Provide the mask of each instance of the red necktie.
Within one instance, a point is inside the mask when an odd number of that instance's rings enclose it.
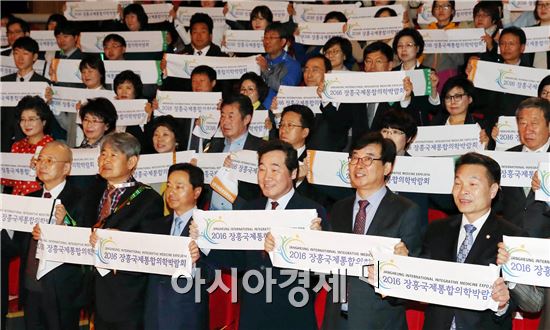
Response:
[[[52,197],[51,193],[46,191],[45,193],[44,191],[43,198],[52,198]]]
[[[272,207],[271,210],[276,210],[279,204],[278,202],[274,201],[271,202]]]
[[[359,206],[360,208],[355,218],[355,221],[353,229],[353,233],[363,235],[365,234],[366,217],[367,217],[366,211],[366,207],[370,204],[367,200],[360,200],[359,202]]]
[[[107,196],[102,206],[97,223],[94,226],[94,228],[99,228],[103,227],[104,220],[111,214],[111,208],[112,198],[117,188],[113,187],[109,187],[111,188],[108,188]]]

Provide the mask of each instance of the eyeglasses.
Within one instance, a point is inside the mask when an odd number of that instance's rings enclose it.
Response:
[[[96,125],[105,123],[105,122],[101,120],[98,120],[85,118],[82,121],[82,123],[86,123],[92,125]]]
[[[394,136],[392,135],[400,136],[405,135],[405,132],[402,131],[397,129],[389,129],[385,128],[380,131],[382,135]]]
[[[417,45],[413,43],[408,43],[406,44],[399,44],[397,45],[397,49],[411,49],[415,47]]]
[[[331,49],[333,50],[329,50],[325,52],[325,55],[331,56],[334,55],[338,55],[342,53],[343,52],[339,49]]]
[[[354,156],[350,158],[348,158],[348,160],[350,165],[357,165],[360,161],[363,165],[368,166],[370,166],[373,162],[373,161],[377,160],[381,161],[383,159],[379,158],[374,158],[370,156],[358,157]]]
[[[537,3],[536,7],[539,8],[545,9],[550,8],[550,3],[546,2],[548,3],[538,2],[540,3]]]
[[[462,98],[468,94],[463,93],[461,94],[449,95],[445,96],[444,100],[448,103],[453,102],[458,102],[462,101]]]
[[[445,4],[443,5],[434,5],[433,8],[435,10],[450,10],[452,6],[449,4]]]
[[[273,40],[282,39],[282,37],[269,36],[265,36],[264,35],[263,40],[269,40],[269,41]]]
[[[280,129],[288,129],[290,130],[298,127],[302,128],[303,126],[291,123],[281,122],[279,126]]]
[[[59,162],[64,163],[69,162],[66,160],[57,160],[54,158],[48,157],[44,157],[38,156],[40,157],[36,158],[34,162],[37,163],[35,164],[41,163],[45,165],[50,166],[55,163]]]
[[[256,88],[255,87],[251,87],[245,88],[244,87],[240,89],[240,92],[243,93],[249,92],[250,93],[256,91]]]
[[[42,120],[41,119],[40,117],[34,117],[32,118],[21,118],[19,121],[19,123],[27,123],[27,122],[31,123],[31,124]]]
[[[388,61],[386,60],[378,59],[374,61],[370,59],[366,59],[365,62],[365,64],[370,66],[371,65],[381,66],[387,63]]]

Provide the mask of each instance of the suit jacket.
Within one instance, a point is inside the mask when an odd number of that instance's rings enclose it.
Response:
[[[507,312],[498,318],[492,310],[477,311],[447,307],[438,305],[430,305],[426,308],[425,315],[424,329],[449,329],[454,316],[458,325],[465,329],[511,329],[512,325],[511,311],[515,308],[512,300]],[[524,236],[524,232],[518,227],[498,216],[493,210],[480,230],[465,260],[467,264],[487,265],[496,263],[497,244],[502,241],[502,235],[515,236]],[[456,215],[445,219],[432,222],[429,226],[423,243],[422,257],[442,261],[456,262],[458,244],[463,243],[458,241],[461,223],[463,215]]]
[[[550,329],[550,288],[546,288],[544,289],[545,293],[545,297],[544,306],[542,313],[542,316],[540,322],[538,330],[545,330]]]
[[[348,286],[348,329],[385,329],[389,330],[402,329],[407,329],[407,325],[405,313],[405,306],[398,299],[383,299],[375,292],[373,287],[356,277],[349,276],[347,280]],[[421,223],[419,207],[409,200],[393,193],[388,189],[380,204],[366,233],[368,235],[372,235],[399,238],[405,243],[411,256],[418,256],[421,246]],[[356,196],[354,195],[337,202],[333,207],[330,224],[334,232],[353,233],[353,208]],[[322,329],[336,329],[340,317],[341,303],[333,303],[332,290],[327,296],[327,303]]]
[[[75,59],[79,60],[82,59],[83,55],[83,54],[80,49],[77,48],[70,56],[65,59]],[[56,51],[55,54],[55,58],[61,59],[61,51]]]
[[[497,206],[497,210],[501,212],[503,217],[513,223],[517,226],[527,231],[530,236],[534,237],[545,238],[550,237],[550,207],[544,202],[535,200],[534,192],[531,190],[526,197],[523,187],[502,187],[502,195]],[[519,145],[506,150],[512,152],[521,152],[524,145]],[[550,152],[550,147],[547,151]]]
[[[265,284],[258,293],[254,294],[245,291],[241,292],[241,307],[239,329],[274,329],[294,329],[298,330],[317,329],[314,308],[314,294],[311,288],[305,290],[309,296],[306,304],[302,307],[295,307],[288,301],[292,290],[296,288],[303,290],[304,286],[299,284],[297,279],[283,289],[277,285],[271,285],[272,303],[266,303],[267,292]],[[280,268],[273,267],[270,260],[263,251],[229,251],[215,250],[210,252],[209,257],[217,265],[223,267],[236,267],[240,270],[253,270],[261,273],[266,280],[267,269],[271,269],[271,277],[279,284],[289,280],[289,276],[281,274]],[[295,192],[287,205],[286,209],[316,209],[319,216],[322,220],[322,226],[327,229],[326,213],[323,207],[317,203],[302,196]],[[263,197],[244,204],[243,208],[249,210],[262,210],[266,208],[267,198]],[[256,287],[259,283],[253,275],[248,281],[251,287]],[[310,276],[306,272],[305,276]]]
[[[145,292],[147,281],[147,275],[142,273],[123,271],[111,272],[103,277],[95,270],[95,309],[101,319],[107,322],[143,321]],[[128,187],[119,200],[119,209],[106,218],[103,228],[110,228],[133,232],[147,232],[148,222],[163,216],[163,201],[159,194],[151,188],[145,189],[131,201],[126,201],[143,183],[137,182],[134,186]],[[107,186],[107,182],[103,180],[90,189],[88,195],[90,206],[94,209],[91,213],[91,220],[95,223],[99,215],[99,206],[103,193]]]

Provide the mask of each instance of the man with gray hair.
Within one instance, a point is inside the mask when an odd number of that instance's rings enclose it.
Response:
[[[163,215],[163,204],[161,196],[147,185],[136,181],[133,176],[139,160],[140,144],[135,137],[127,133],[112,133],[106,136],[101,146],[100,154],[98,158],[99,174],[103,180],[88,192],[89,203],[94,209],[91,221],[95,222],[94,228],[98,228],[136,232],[145,232],[146,224],[149,220],[158,219]],[[143,323],[145,292],[147,281],[147,275],[142,273],[123,271],[114,271],[102,277],[96,270],[94,295],[95,305],[95,326],[97,330],[108,329],[143,329]],[[96,233],[92,232],[90,242],[94,247],[98,240]]]

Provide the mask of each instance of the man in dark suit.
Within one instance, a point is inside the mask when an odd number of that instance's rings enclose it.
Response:
[[[60,50],[55,52],[55,58],[62,59],[82,59],[82,52],[77,48],[78,40],[80,32],[75,23],[70,21],[58,23],[54,31],[54,35],[57,43]]]
[[[253,112],[253,108],[250,99],[244,95],[238,94],[223,101],[221,109],[220,128],[224,138],[213,138],[210,143],[204,150],[209,153],[224,152],[234,152],[242,150],[251,150],[256,151],[264,142],[263,140],[250,134],[248,128],[252,118]],[[232,203],[223,197],[215,191],[211,191],[210,205],[210,209],[215,210],[227,210],[239,208],[245,202],[256,198],[260,196],[260,190],[258,185],[244,182],[238,182],[238,198]],[[231,158],[229,155],[223,165],[229,168],[231,165]]]
[[[395,246],[395,253],[407,254],[407,248],[411,256],[418,256],[421,246],[421,223],[419,207],[408,199],[395,194],[387,188],[385,179],[391,172],[396,155],[395,143],[388,139],[384,139],[380,133],[372,132],[356,141],[349,153],[349,174],[352,185],[357,190],[355,195],[339,201],[333,206],[330,223],[333,231],[338,232],[401,238],[401,242]],[[327,297],[327,304],[322,329],[407,329],[404,305],[399,301],[382,297],[374,291],[373,287],[356,277],[347,277],[348,291],[347,303],[334,302],[331,291]]]
[[[40,280],[36,279],[39,260],[35,258],[37,242],[40,238],[40,226],[36,225],[32,233],[16,232],[14,239],[19,243],[21,260],[20,275],[20,296],[24,309],[24,318],[27,329],[79,329],[80,311],[84,304],[82,298],[83,266],[74,264],[63,264],[43,276]],[[91,223],[86,223],[86,213],[85,206],[80,197],[82,193],[77,187],[65,180],[71,171],[72,153],[69,147],[62,142],[54,141],[47,144],[41,151],[35,163],[38,178],[43,184],[43,189],[33,193],[29,196],[58,199],[62,202],[55,207],[52,217],[52,223],[69,226],[90,227]]]
[[[30,28],[29,24],[25,21],[14,16],[11,20],[9,20],[6,26],[6,33],[8,44],[11,48],[6,50],[2,51],[1,56],[10,56],[12,53],[13,46],[16,40],[22,37],[30,35]]]
[[[171,277],[167,276],[150,274],[145,299],[145,329],[208,329],[209,316],[208,309],[208,298],[207,285],[212,279],[213,272],[204,260],[205,255],[200,253],[196,242],[192,241],[188,246],[193,260],[197,265],[194,275],[205,279],[206,285],[195,286],[191,285],[185,293],[176,292],[172,286]],[[189,236],[189,229],[193,214],[204,183],[204,175],[201,169],[188,163],[173,164],[168,171],[167,188],[165,192],[167,205],[173,212],[169,215],[151,223],[150,233],[177,236]],[[188,281],[196,283],[194,279],[178,278],[177,283],[178,287],[187,289]],[[200,290],[199,294],[195,290]]]
[[[132,175],[138,163],[140,148],[138,140],[129,133],[111,133],[105,137],[101,147],[100,155],[98,159],[99,173],[104,180],[93,187],[87,193],[90,207],[95,211],[91,213],[91,220],[95,223],[94,228],[100,228],[136,232],[147,232],[148,222],[163,216],[163,202],[161,196],[150,187],[135,180]],[[143,329],[144,306],[147,281],[147,275],[142,273],[123,271],[112,271],[103,277],[96,271],[94,275],[95,287],[94,293],[95,303],[95,326],[97,330],[108,329]],[[94,247],[98,239],[94,231],[90,237],[90,242]]]
[[[524,232],[518,227],[498,216],[491,208],[492,200],[497,196],[501,176],[499,164],[489,157],[475,153],[468,153],[459,158],[455,167],[455,178],[452,192],[456,204],[462,215],[457,215],[438,221],[433,222],[429,225],[423,244],[422,257],[437,260],[482,265],[494,264],[497,259],[497,244],[502,241],[503,235],[514,236],[525,236]],[[516,304],[510,298],[509,290],[502,278],[498,278],[493,285],[492,299],[498,302],[498,313],[490,310],[482,311],[475,311],[430,304],[425,311],[425,318],[424,329],[512,329],[512,312]]]
[[[0,81],[11,82],[44,82],[49,83],[48,80],[34,71],[33,65],[38,58],[39,47],[36,41],[28,36],[24,36],[16,40],[13,44],[13,53],[14,61],[18,71],[15,73],[1,77]],[[12,143],[24,137],[16,122],[15,107],[2,107],[1,126],[1,148],[2,152],[10,152]],[[58,125],[56,121],[53,128]]]
[[[533,189],[518,187],[502,187],[502,197],[499,205],[499,209],[502,213],[503,217],[527,231],[530,236],[537,237],[549,237],[550,235],[541,236],[542,232],[550,232],[550,207],[544,202],[535,200]],[[550,152],[550,105],[547,100],[540,98],[529,98],[519,104],[516,113],[516,120],[518,124],[518,131],[520,138],[522,144],[507,150],[513,152],[535,152],[546,153]]]

